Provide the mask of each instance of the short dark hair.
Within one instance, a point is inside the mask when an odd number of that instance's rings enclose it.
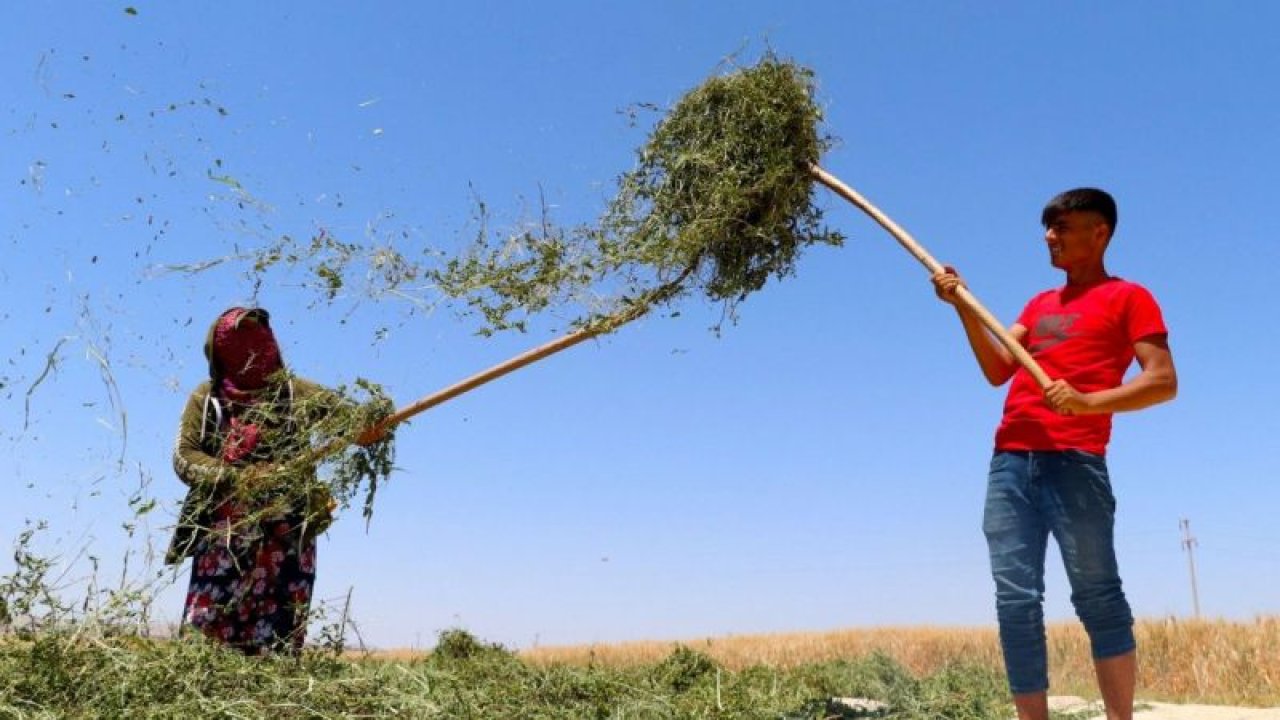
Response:
[[[1102,216],[1114,235],[1118,217],[1117,208],[1114,198],[1108,193],[1098,188],[1085,188],[1073,189],[1060,193],[1048,202],[1042,211],[1041,222],[1046,229],[1063,214],[1069,212],[1094,212]]]

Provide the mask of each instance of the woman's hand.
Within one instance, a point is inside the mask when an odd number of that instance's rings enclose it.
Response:
[[[387,429],[380,423],[362,431],[355,441],[360,446],[368,446],[384,440],[387,434]]]
[[[308,491],[304,521],[308,532],[314,536],[323,533],[333,522],[338,503],[327,486],[320,482],[311,486]]]

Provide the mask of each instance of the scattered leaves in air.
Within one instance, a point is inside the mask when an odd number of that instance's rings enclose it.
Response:
[[[260,286],[267,271],[307,268],[320,301],[395,296],[427,308],[449,300],[460,313],[478,318],[482,336],[508,330],[525,331],[531,319],[548,312],[573,327],[608,325],[697,293],[723,306],[723,318],[735,319],[737,306],[770,279],[793,275],[800,252],[809,245],[839,245],[844,238],[823,225],[808,169],[832,143],[819,129],[822,113],[815,101],[813,75],[808,69],[769,55],[752,66],[731,68],[689,91],[655,124],[645,144],[637,150],[635,167],[618,177],[615,194],[596,223],[565,227],[553,220],[547,202],[539,198],[538,216],[498,230],[484,202],[478,202],[473,218],[474,238],[459,251],[446,253],[426,247],[423,260],[409,258],[388,238],[367,230],[363,239],[340,239],[322,229],[307,242],[284,233],[262,247],[216,260],[168,266],[171,270],[200,271],[234,259],[250,261],[255,286]],[[243,185],[215,160],[216,170],[205,171],[209,179],[233,189],[241,203],[249,199]],[[633,122],[658,108],[642,105],[629,109]],[[332,203],[339,210],[344,204],[340,193],[331,193]]]

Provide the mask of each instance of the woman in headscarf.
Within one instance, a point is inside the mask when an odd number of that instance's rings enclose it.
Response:
[[[223,312],[211,327],[204,348],[211,378],[194,389],[183,412],[174,455],[174,471],[189,488],[166,560],[173,565],[192,557],[191,577],[184,608],[184,622],[207,636],[249,654],[299,650],[304,640],[315,576],[316,536],[329,524],[333,502],[326,488],[316,480],[314,466],[292,467],[287,463],[306,457],[311,445],[312,426],[344,403],[337,394],[307,380],[288,376],[266,310],[235,307]],[[366,445],[382,439],[380,430],[364,431],[356,442]]]

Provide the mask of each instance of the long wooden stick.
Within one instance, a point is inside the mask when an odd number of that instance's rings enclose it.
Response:
[[[529,350],[422,398],[400,409],[383,420],[380,426],[384,428],[390,428],[426,410],[441,404],[482,385],[605,332],[603,328],[584,328]]]
[[[696,267],[692,265],[683,270],[677,278],[643,294],[624,311],[598,319],[585,327],[525,352],[418,400],[402,408],[379,423],[379,427],[385,429],[395,426],[411,417],[521,368],[587,340],[610,332],[644,315],[657,304],[668,300],[679,292],[683,283]]]
[[[386,431],[416,415],[503,376],[589,339],[606,334],[646,314],[656,305],[668,300],[680,292],[683,283],[696,268],[695,263],[683,270],[677,278],[643,294],[626,309],[613,315],[602,317],[580,329],[527,351],[419,399],[401,408],[368,430]],[[314,464],[352,444],[359,434],[340,439],[314,449],[296,462],[300,465]]]
[[[810,172],[817,180],[859,208],[884,228],[910,253],[933,274],[945,272],[945,268],[935,259],[901,227],[856,191],[817,165],[809,165]],[[1046,388],[1052,383],[1051,379],[1029,353],[977,299],[968,289],[962,286],[956,290],[957,297],[964,306],[975,314],[982,323],[993,335],[1033,377],[1042,389]]]
[[[607,319],[602,323],[581,329],[534,348],[419,399],[403,407],[367,430],[387,431],[414,416],[487,383],[586,340],[606,333],[644,313],[636,313],[624,319],[619,317]],[[357,434],[348,437],[340,438],[313,449],[294,462],[300,466],[310,466],[347,447],[361,435]]]

